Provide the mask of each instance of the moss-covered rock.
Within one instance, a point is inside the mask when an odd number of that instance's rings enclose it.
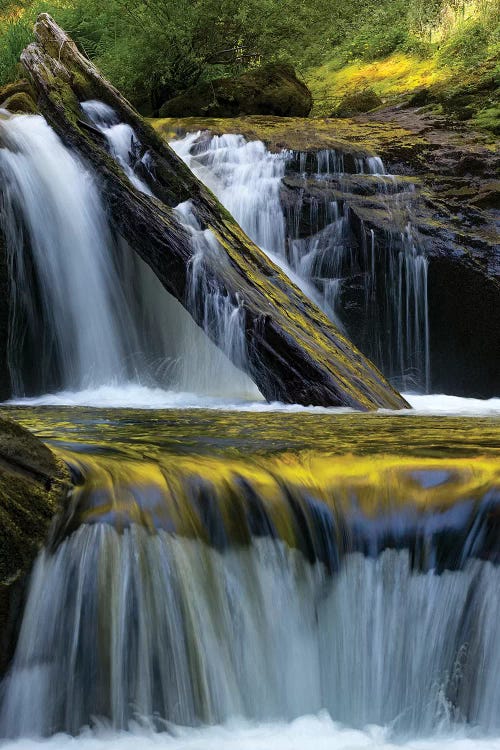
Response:
[[[384,104],[381,99],[373,89],[370,88],[345,96],[332,114],[333,117],[350,117],[354,115],[371,111]]]
[[[498,70],[495,66],[493,60],[489,60],[476,69],[437,83],[430,87],[424,87],[414,92],[406,104],[411,107],[426,107],[431,112],[443,114],[448,120],[462,122],[470,122],[473,126],[497,135],[500,133],[500,108],[498,104],[500,91],[500,78]]]
[[[69,474],[64,464],[37,438],[14,421],[0,417],[0,674],[5,668],[11,654],[19,595],[23,580],[46,537],[51,520],[63,503],[69,487]]]
[[[160,117],[208,116],[213,117],[233,117],[241,115],[266,115],[307,117],[312,107],[312,97],[306,85],[298,79],[292,66],[287,64],[275,63],[245,73],[237,77],[217,79],[211,82],[199,84],[189,89],[183,94],[165,103],[160,109]]]
[[[38,111],[35,103],[28,94],[21,92],[13,95],[6,100],[3,104],[3,108],[7,109],[9,112],[17,114],[37,114]]]
[[[35,94],[29,82],[23,79],[11,83],[0,89],[0,108],[8,110],[13,113],[36,114],[38,110],[35,100]]]

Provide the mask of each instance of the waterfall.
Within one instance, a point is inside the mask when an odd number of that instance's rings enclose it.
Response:
[[[377,156],[353,157],[331,149],[320,150],[314,156],[286,151],[271,154],[260,141],[248,141],[241,135],[208,136],[199,132],[190,134],[170,144],[201,181],[210,187],[247,233],[324,311],[383,371],[401,389],[418,389],[428,391],[430,386],[429,329],[427,298],[427,261],[412,223],[408,195],[412,193],[412,186],[386,173],[382,160]],[[363,209],[358,207],[349,178],[353,175],[377,196],[377,210],[382,209],[388,229],[378,237],[362,218],[357,232],[351,209],[363,216]],[[359,285],[363,284],[362,319],[349,320],[350,311],[342,305],[342,293]],[[293,205],[286,210],[283,205],[283,181],[295,168],[301,177]],[[310,182],[311,200],[305,204],[303,195]],[[301,225],[303,215],[308,209],[306,236]]]
[[[0,726],[2,736],[44,735],[60,731],[75,732],[99,716],[108,718],[116,728],[126,727],[133,718],[149,717],[161,729],[166,721],[187,725],[222,722],[235,715],[255,720],[285,720],[326,709],[334,719],[358,728],[373,723],[392,726],[396,735],[424,735],[465,721],[487,732],[499,729],[500,692],[498,638],[500,569],[487,561],[469,560],[462,570],[420,573],[411,569],[408,550],[388,550],[373,560],[358,553],[348,555],[338,573],[331,576],[321,563],[309,564],[301,553],[272,538],[255,538],[249,546],[217,551],[199,540],[182,538],[161,530],[152,534],[134,523],[120,533],[107,524],[82,525],[53,552],[43,551],[35,565],[14,663],[4,684]]]
[[[0,198],[2,202],[1,225],[7,241],[11,281],[10,368],[15,396],[58,390],[68,392],[96,390],[110,386],[123,389],[133,384],[241,398],[261,398],[255,384],[229,361],[222,351],[232,355],[238,347],[237,362],[244,366],[245,347],[241,342],[242,331],[238,309],[228,310],[228,300],[211,300],[206,290],[199,288],[199,278],[193,280],[191,297],[207,307],[207,327],[217,315],[219,324],[215,347],[176,299],[167,293],[149,267],[131,250],[125,239],[112,234],[100,194],[100,185],[80,160],[66,148],[41,116],[6,116],[1,121],[0,173],[3,183]],[[86,115],[105,135],[111,153],[137,189],[152,194],[137,170],[138,161],[147,170],[147,155],[140,160],[140,144],[131,127],[120,122],[111,107],[94,101],[81,104]],[[200,267],[200,241],[193,236],[194,267]],[[184,208],[178,208],[179,220],[190,225]]]
[[[120,288],[116,285],[111,250],[113,241],[94,178],[80,161],[66,149],[42,117],[16,116],[0,122],[0,130],[5,146],[0,149],[0,172],[2,179],[2,219],[12,270],[14,304],[17,316],[25,318],[37,360],[36,364],[42,388],[51,387],[54,377],[63,387],[77,389],[122,378],[126,359],[135,346],[135,341],[124,333],[130,326],[130,311]],[[16,390],[23,393],[22,365],[16,361],[16,353],[23,350],[16,339],[11,349],[11,362]],[[53,357],[58,361],[59,373],[53,374]]]
[[[498,636],[500,619],[499,471],[491,453],[496,431],[494,420],[472,420],[442,419],[433,432],[432,451],[429,456],[429,428],[436,420],[400,415],[311,415],[162,412],[77,411],[66,409],[23,411],[23,420],[47,438],[76,479],[69,504],[54,522],[46,545],[33,567],[14,657],[0,689],[0,736],[20,737],[79,732],[83,726],[108,724],[121,731],[136,721],[163,731],[177,725],[209,725],[241,718],[254,722],[287,721],[326,710],[333,720],[352,727],[385,726],[396,740],[458,729],[485,734],[499,731],[500,699]]]
[[[204,331],[211,331],[214,347],[178,302],[168,295],[149,267],[131,250],[125,239],[110,232],[97,181],[78,158],[67,149],[40,116],[8,116],[1,121],[2,229],[7,239],[12,285],[9,359],[15,395],[38,394],[52,390],[75,391],[130,384],[255,399],[261,396],[246,374],[246,349],[242,300],[226,298],[212,290],[204,270],[212,259],[220,263],[223,256],[212,233],[197,226],[188,203],[177,208],[177,216],[191,237],[193,257],[186,304]],[[356,247],[349,206],[343,197],[312,199],[307,207],[300,194],[291,212],[283,209],[283,181],[292,162],[320,186],[337,183],[348,190],[349,170],[377,183],[385,211],[394,226],[407,201],[388,201],[405,192],[397,180],[385,174],[379,157],[353,158],[331,150],[319,151],[315,158],[286,151],[273,155],[261,143],[230,135],[207,138],[194,134],[172,144],[179,154],[217,195],[253,240],[392,378],[398,387],[429,386],[429,325],[427,307],[427,263],[412,225],[387,230],[384,242],[361,222],[361,240]],[[84,114],[105,136],[110,152],[135,187],[151,196],[151,182],[143,179],[149,168],[148,157],[131,127],[120,122],[114,110],[99,101],[82,102]],[[363,319],[350,320],[343,301],[346,290],[360,275],[363,279]],[[302,236],[301,221],[308,208],[310,236]]]
[[[327,306],[313,283],[289,263],[286,252],[287,235],[285,218],[281,208],[280,195],[281,186],[290,152],[270,153],[260,141],[246,141],[243,136],[235,135],[215,136],[207,141],[199,141],[200,133],[194,133],[170,144],[175,151],[188,165],[199,179],[210,188],[238,222],[245,232],[289,277],[304,293],[326,311],[333,321],[342,326],[333,309]]]
[[[216,238],[210,230],[201,230],[192,211],[190,202],[175,207],[177,217],[189,235],[193,254],[189,269],[188,289],[186,307],[201,324],[201,328],[206,332],[210,332],[216,346],[211,345],[183,311],[175,317],[184,320],[177,333],[177,345],[180,370],[177,380],[177,386],[199,392],[244,395],[259,398],[258,389],[244,373],[247,361],[241,305],[211,289],[204,272],[204,265],[221,258]],[[141,155],[141,145],[133,129],[128,125],[121,123],[111,107],[97,100],[89,100],[81,104],[83,111],[105,136],[112,154],[134,186],[142,192],[152,196],[150,188],[138,173],[138,165],[148,170],[148,153]],[[138,295],[146,309],[148,321],[163,321],[177,303],[166,293],[158,279],[141,259],[134,256],[135,273],[139,281]],[[128,255],[134,255],[130,249]]]

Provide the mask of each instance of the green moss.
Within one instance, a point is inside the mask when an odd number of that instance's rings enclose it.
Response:
[[[49,449],[34,436],[15,422],[0,418],[0,584],[9,584],[28,568],[46,535],[50,521],[62,502],[68,486],[69,476],[61,461],[56,459]]]
[[[325,115],[333,111],[344,98],[369,88],[386,103],[403,99],[419,89],[426,88],[450,78],[452,72],[444,66],[438,66],[435,59],[422,59],[417,55],[399,51],[381,60],[371,62],[357,61],[341,65],[336,59],[317,68],[311,69],[306,75],[306,81],[313,95],[314,102],[313,115]]]
[[[207,130],[215,134],[240,133],[250,140],[262,140],[273,152],[285,148],[297,151],[318,151],[324,149],[336,149],[358,156],[378,154],[385,156],[416,153],[427,145],[425,139],[408,130],[393,123],[377,122],[359,122],[349,119],[307,118],[292,118],[262,117],[255,116],[238,118],[164,118],[150,120],[155,130],[166,139],[172,139],[179,133]]]
[[[13,113],[32,114],[38,114],[38,109],[34,101],[27,93],[19,92],[9,97],[3,102],[2,107]]]

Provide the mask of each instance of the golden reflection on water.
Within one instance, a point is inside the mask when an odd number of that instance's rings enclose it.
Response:
[[[119,527],[135,520],[151,529],[161,527],[183,535],[207,536],[202,505],[215,504],[228,537],[245,543],[249,536],[247,507],[249,492],[257,495],[278,534],[294,546],[296,533],[290,509],[290,497],[303,506],[305,496],[322,502],[345,516],[357,511],[368,517],[409,506],[417,511],[439,511],[461,501],[478,501],[500,490],[500,419],[492,417],[439,417],[410,415],[223,412],[203,410],[171,410],[159,411],[40,407],[36,408],[14,407],[2,410],[44,439],[73,469],[79,481],[72,500],[77,511],[71,523],[105,520]]]

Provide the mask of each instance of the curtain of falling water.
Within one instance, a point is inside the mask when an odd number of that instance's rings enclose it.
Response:
[[[14,664],[4,686],[0,733],[9,736],[51,733],[62,729],[73,732],[97,716],[107,716],[116,727],[124,727],[133,716],[150,716],[182,724],[213,723],[238,715],[260,720],[286,719],[327,709],[333,718],[353,726],[393,723],[397,733],[427,734],[458,721],[478,724],[482,733],[499,728],[500,702],[498,635],[500,569],[489,563],[471,559],[461,571],[423,574],[411,571],[408,551],[386,550],[376,560],[349,554],[337,575],[329,576],[321,563],[309,564],[300,553],[273,539],[258,539],[246,548],[228,549],[222,554],[198,540],[177,538],[161,531],[153,535],[134,524],[120,534],[107,524],[83,526],[63,543],[55,553],[43,552],[36,563]]]
[[[1,218],[10,257],[12,298],[10,364],[15,395],[55,390],[77,391],[111,385],[118,388],[131,383],[227,396],[260,397],[257,388],[210,342],[179,303],[167,293],[147,265],[134,254],[124,240],[111,234],[96,181],[83,164],[66,148],[41,116],[14,116],[1,120],[0,173],[3,177]],[[140,145],[130,127],[119,122],[111,109],[97,101],[82,105],[89,117],[93,118],[108,139],[110,150],[136,188],[150,194],[146,185],[135,173],[136,152]],[[233,344],[224,340],[234,334],[224,326],[229,311],[222,309],[219,334],[221,350],[232,353]],[[29,338],[29,361],[22,355],[24,338]],[[220,313],[217,299],[211,307],[213,315]]]
[[[45,340],[45,348],[37,365],[41,369],[40,380],[46,387],[51,376],[42,370],[49,368],[51,357],[56,357],[59,365],[61,385],[72,388],[81,388],[101,382],[110,382],[123,376],[123,369],[128,352],[136,347],[132,336],[127,340],[125,329],[129,320],[129,312],[120,287],[115,284],[115,275],[110,250],[112,239],[94,179],[78,159],[65,147],[41,117],[17,116],[0,123],[6,146],[0,149],[0,171],[3,181],[3,223],[14,272],[14,303],[23,307],[34,339],[39,335]],[[28,267],[26,246],[28,246],[37,279],[36,291]],[[22,392],[22,374],[13,362],[16,385]],[[41,311],[37,306],[37,294],[41,296]]]

